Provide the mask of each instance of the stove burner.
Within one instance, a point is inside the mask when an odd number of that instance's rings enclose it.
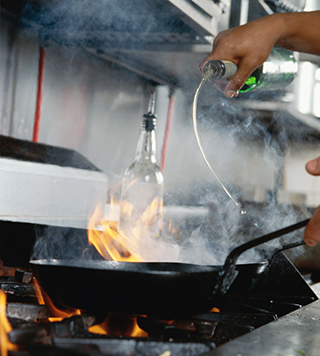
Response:
[[[35,287],[28,271],[16,271],[8,276],[0,276],[0,288],[7,293],[7,317],[13,329],[9,334],[10,341],[18,346],[18,351],[9,351],[9,356],[58,355],[87,355],[104,356],[111,355],[115,356],[130,355],[148,356],[153,355],[184,355],[197,356],[224,346],[231,343],[241,336],[250,334],[255,329],[277,322],[281,317],[315,301],[317,298],[298,271],[291,264],[284,255],[280,254],[270,268],[266,277],[250,292],[242,292],[241,286],[233,285],[227,294],[219,301],[213,311],[199,315],[195,315],[173,320],[164,320],[142,315],[134,316],[139,327],[148,334],[144,337],[131,337],[121,331],[129,316],[114,314],[108,314],[108,335],[96,334],[89,331],[90,327],[103,323],[106,317],[101,315],[90,315],[85,313],[55,322],[49,322],[48,319],[52,314],[47,306],[37,305]],[[121,327],[113,328],[113,323],[120,323]]]

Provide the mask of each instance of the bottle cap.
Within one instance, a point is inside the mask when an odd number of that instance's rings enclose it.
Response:
[[[142,122],[142,129],[149,132],[155,129],[156,125],[156,119],[157,119],[156,115],[155,115],[150,112],[146,113],[148,114],[143,115],[144,119]]]
[[[204,65],[202,71],[204,77],[214,79],[216,80],[221,78],[224,77],[225,71],[225,66],[223,62],[224,61],[216,60],[208,60]]]

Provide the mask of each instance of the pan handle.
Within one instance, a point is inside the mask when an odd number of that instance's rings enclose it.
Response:
[[[306,244],[304,240],[301,241],[293,243],[287,244],[278,249],[276,249],[268,261],[270,265],[274,259],[279,253],[289,249],[305,245]]]
[[[299,229],[306,226],[310,219],[307,219],[297,223],[281,229],[262,236],[254,239],[243,244],[237,247],[230,252],[226,259],[226,264],[228,260],[229,261],[231,261],[227,263],[236,263],[237,260],[241,254],[249,249],[250,249],[259,245],[265,243],[282,236],[286,234],[290,233]],[[292,247],[287,247],[290,248]]]
[[[226,259],[222,270],[219,274],[218,280],[216,285],[214,289],[214,294],[225,294],[230,287],[236,277],[238,273],[236,270],[236,263],[240,255],[246,251],[252,248],[277,238],[306,226],[310,219],[307,219],[300,222],[270,233],[254,239],[243,244],[237,247],[230,252]],[[302,245],[301,240],[298,245],[294,244],[286,245],[279,249],[276,253],[278,253],[283,250]]]

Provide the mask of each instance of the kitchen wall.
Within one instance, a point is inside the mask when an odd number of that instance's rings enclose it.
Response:
[[[145,107],[145,97],[144,92],[148,85],[143,79],[125,71],[121,71],[107,62],[103,62],[76,48],[67,48],[52,44],[46,48],[45,69],[45,77],[43,93],[43,102],[39,142],[60,146],[76,150],[82,153],[100,168],[120,172],[129,161],[126,157],[127,148],[124,142],[130,145],[135,145],[139,131],[139,121]],[[1,32],[3,48],[1,55],[2,75],[9,78],[3,81],[2,91],[10,100],[1,100],[2,112],[6,112],[6,117],[2,119],[1,133],[22,139],[31,139],[32,135],[36,98],[39,45],[38,38],[27,31],[21,31],[16,35],[11,53],[9,52],[8,28]],[[10,62],[10,68],[6,68],[6,62]]]
[[[93,163],[108,174],[112,183],[119,179],[133,159],[139,134],[141,117],[145,111],[151,86],[149,82],[135,74],[106,61],[101,60],[78,48],[67,48],[51,43],[46,49],[44,93],[39,142],[73,149],[81,153]],[[264,200],[266,191],[274,189],[283,158],[268,136],[257,139],[236,140],[233,132],[225,129],[216,130],[216,126],[207,122],[200,130],[202,143],[209,160],[222,182],[228,187],[236,186],[238,190],[251,199]],[[7,21],[2,21],[1,38],[1,114],[0,133],[17,138],[31,140],[32,136],[36,97],[39,45],[37,36],[28,30],[13,31]],[[174,114],[169,137],[165,168],[166,191],[184,194],[206,184],[215,186],[217,182],[208,169],[198,148],[193,131],[191,111],[193,94],[197,86],[176,89],[175,94]],[[292,149],[287,153],[282,188],[293,194],[302,194],[302,198],[308,206],[317,206],[320,200],[320,178],[312,177],[305,173],[304,166],[307,160],[320,154],[319,143],[306,143],[298,144],[292,143]],[[156,112],[158,116],[157,137],[159,162],[165,132],[169,99],[169,88],[160,85],[157,89],[157,99]]]

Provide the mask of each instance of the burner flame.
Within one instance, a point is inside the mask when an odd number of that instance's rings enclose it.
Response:
[[[34,278],[33,277],[34,288],[38,301],[39,305],[47,305],[47,306],[50,310],[53,316],[54,317],[48,317],[48,321],[51,322],[57,322],[75,315],[81,315],[81,311],[77,309],[72,311],[70,310],[61,310],[56,307],[55,306],[51,300],[41,289],[36,279]]]
[[[15,350],[17,349],[16,345],[12,344],[9,340],[8,334],[9,334],[12,329],[12,328],[6,316],[6,294],[2,291],[0,289],[0,342],[0,352],[1,356],[7,356],[9,350]]]
[[[147,332],[146,332],[139,327],[137,322],[137,318],[129,315],[124,315],[110,314],[104,321],[104,322],[98,325],[95,325],[89,328],[89,332],[97,334],[109,335],[116,336],[141,337],[146,337],[148,336]]]

